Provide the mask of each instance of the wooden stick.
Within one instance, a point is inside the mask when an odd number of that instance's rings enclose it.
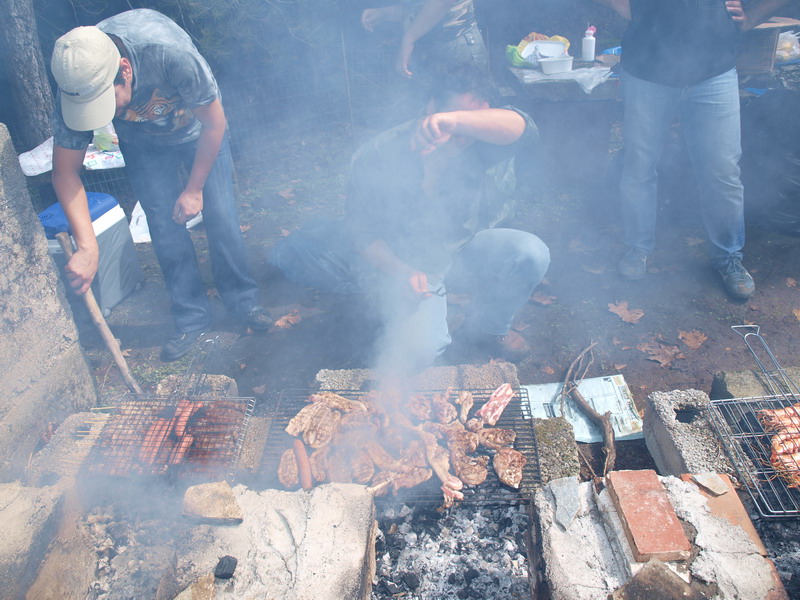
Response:
[[[594,423],[601,428],[604,442],[603,450],[606,456],[603,472],[603,478],[609,472],[614,470],[616,457],[615,436],[611,420],[611,413],[607,412],[601,416],[585,399],[577,387],[580,380],[574,381],[576,371],[583,360],[597,343],[593,342],[581,352],[571,364],[567,372],[562,390],[562,403],[565,396],[570,396],[582,412]],[[588,369],[588,365],[583,371],[581,378],[585,375]],[[590,354],[590,365],[593,358]]]
[[[142,394],[142,390],[131,375],[118,343],[109,328],[98,305],[91,288],[89,288],[83,296],[87,308],[93,321],[97,327],[106,345],[122,375],[125,382],[132,391],[137,394]],[[72,244],[68,233],[62,232],[55,235],[63,251],[68,262],[73,255]]]

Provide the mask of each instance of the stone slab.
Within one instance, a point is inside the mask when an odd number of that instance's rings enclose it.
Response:
[[[657,559],[650,559],[634,577],[610,596],[610,600],[702,600],[707,597],[699,591],[694,589],[671,570],[662,562]]]
[[[184,493],[182,509],[182,514],[187,517],[223,525],[234,525],[243,522],[243,513],[227,481],[223,481],[191,486]]]
[[[657,392],[649,395],[646,401],[643,431],[647,448],[656,463],[659,474],[677,477],[685,473],[696,473],[711,472],[733,474],[733,468],[716,436],[708,417],[711,402],[706,394],[697,390],[679,390],[670,392]]]
[[[605,476],[609,492],[624,526],[625,531],[637,561],[645,562],[655,557],[663,561],[689,559],[691,546],[658,478],[657,474],[651,470],[638,471],[614,471]]]
[[[749,398],[769,395],[773,393],[761,372],[756,370],[743,370],[739,371],[723,371],[714,375],[710,395],[711,399]],[[796,385],[800,384],[800,367],[785,367],[784,369],[787,375]]]
[[[577,477],[567,477],[551,481],[546,488],[553,494],[555,502],[556,511],[555,515],[556,521],[562,528],[567,529],[580,508],[580,498],[578,494],[579,484]]]
[[[366,600],[370,597],[372,581],[375,572],[374,545],[376,528],[373,498],[364,486],[352,484],[329,484],[319,486],[308,492],[288,492],[273,490],[255,491],[239,485],[232,489],[244,514],[244,520],[238,527],[201,525],[193,528],[179,544],[178,565],[191,565],[192,569],[182,573],[184,587],[213,571],[220,557],[228,554],[238,559],[238,566],[232,579],[215,581],[216,599],[267,598],[274,600]]]
[[[549,419],[533,419],[533,424],[536,436],[540,470],[542,483],[547,483],[551,481],[566,477],[577,477],[580,473],[580,464],[572,426],[563,416]]]
[[[63,491],[55,486],[36,488],[27,487],[18,482],[0,484],[0,523],[2,523],[2,543],[0,547],[0,598],[21,598],[35,578],[39,566],[51,541],[55,536],[63,498]]]

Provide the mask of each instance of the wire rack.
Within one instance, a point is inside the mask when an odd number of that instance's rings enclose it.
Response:
[[[517,433],[513,447],[527,457],[519,490],[511,488],[500,481],[490,465],[486,481],[478,486],[465,486],[463,502],[481,505],[529,503],[534,490],[541,482],[537,443],[534,431],[526,390],[518,390],[498,421],[496,427],[512,429]],[[308,403],[308,397],[317,390],[285,390],[280,395],[270,427],[262,461],[263,471],[268,487],[283,488],[277,478],[277,473],[281,455],[287,449],[292,447],[293,438],[284,432],[287,423]],[[413,488],[400,490],[397,497],[377,497],[375,502],[392,501],[396,498],[408,503],[442,503],[442,494],[439,483],[435,476],[428,481]],[[469,389],[475,401],[473,411],[478,409],[490,399],[493,389]],[[367,392],[348,390],[329,390],[352,400],[364,400]],[[417,393],[433,395],[443,390],[425,390]]]
[[[95,440],[86,462],[87,473],[123,477],[148,476],[165,476],[171,479],[185,479],[196,480],[224,477],[233,481],[249,421],[254,409],[254,398],[223,398],[138,395],[132,398],[125,397],[97,417],[105,421]]]
[[[733,327],[743,338],[760,370],[763,383],[770,392],[767,396],[716,400],[711,401],[711,422],[747,491],[760,514],[765,517],[800,517],[800,456],[800,389],[780,365],[762,337],[758,325]],[[782,417],[784,426],[778,431],[770,423],[770,417]],[[775,458],[777,450],[784,450],[779,459]]]

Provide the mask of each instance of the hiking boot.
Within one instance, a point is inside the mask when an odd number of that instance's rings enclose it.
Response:
[[[643,279],[646,273],[646,266],[648,254],[639,248],[629,247],[618,264],[618,271],[621,277],[626,280],[633,281]]]
[[[257,306],[252,309],[243,315],[242,320],[245,325],[251,329],[257,331],[266,331],[273,325],[274,321],[268,314],[265,308]]]
[[[517,331],[511,330],[507,334],[503,335],[476,334],[468,335],[466,342],[476,349],[492,358],[501,358],[511,362],[517,362],[521,360],[530,353],[531,348],[525,339]]]
[[[164,362],[171,362],[177,360],[187,354],[199,337],[204,333],[205,329],[199,329],[192,331],[183,333],[179,332],[173,335],[162,348],[160,359]]]
[[[723,266],[718,269],[728,293],[735,298],[741,300],[746,300],[753,296],[755,289],[754,281],[751,276],[741,263],[741,259],[732,256]]]

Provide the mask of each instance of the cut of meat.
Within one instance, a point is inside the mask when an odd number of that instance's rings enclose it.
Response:
[[[474,404],[474,399],[472,393],[468,391],[462,391],[458,393],[454,403],[460,406],[458,418],[463,423],[467,422],[469,413]]]
[[[279,465],[278,474],[279,480],[283,486],[289,489],[293,489],[299,485],[298,466],[293,448],[288,449],[282,454]]]
[[[495,425],[510,401],[514,397],[515,393],[512,387],[507,382],[495,390],[488,401],[478,411],[476,415],[486,423],[491,426]]]
[[[312,476],[315,481],[320,483],[326,481],[328,468],[327,463],[327,457],[329,450],[327,446],[316,450],[310,455],[309,460]]]
[[[305,443],[313,448],[319,448],[329,443],[338,426],[342,414],[332,409],[322,402],[315,402],[304,407],[287,425],[286,431],[289,435],[296,436],[301,434]]]
[[[366,484],[370,482],[375,472],[375,465],[370,455],[367,451],[362,449],[354,453],[351,459],[351,473],[352,479],[355,483]]]
[[[514,488],[519,488],[523,475],[523,469],[527,461],[523,454],[511,448],[503,448],[498,450],[493,459],[493,466],[500,480],[504,483]]]
[[[432,417],[432,403],[429,397],[421,394],[415,394],[408,399],[406,406],[411,415],[415,417],[419,421],[423,422],[430,421]]]
[[[362,402],[348,399],[338,394],[327,391],[323,391],[309,395],[309,401],[322,403],[332,409],[339,410],[343,412],[360,411],[367,411],[366,405]]]
[[[496,428],[483,428],[478,433],[480,444],[488,448],[496,450],[506,447],[511,447],[516,439],[516,432],[510,429]]]
[[[433,413],[436,420],[443,424],[448,424],[456,420],[458,413],[454,405],[450,403],[449,398],[452,393],[449,389],[447,392],[440,394],[434,394],[432,399],[433,409]]]
[[[489,459],[487,455],[479,456],[473,456],[461,455],[455,456],[451,455],[454,465],[454,469],[458,477],[466,484],[476,486],[481,484],[485,481],[488,474],[487,466]]]

